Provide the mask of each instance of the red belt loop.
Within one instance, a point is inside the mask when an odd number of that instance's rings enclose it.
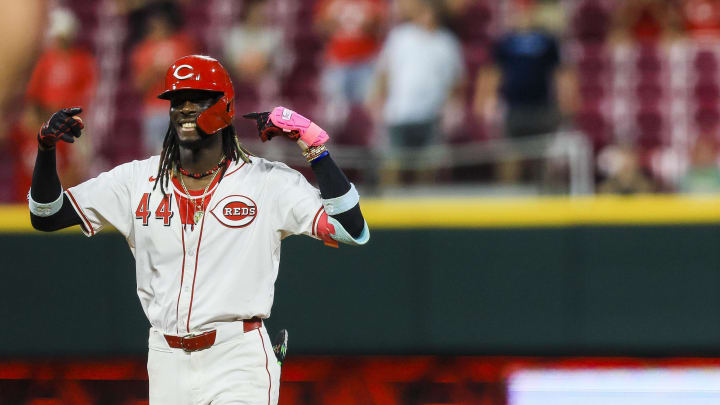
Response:
[[[164,335],[166,341],[171,348],[175,348],[182,349],[187,352],[192,352],[206,349],[210,347],[215,343],[217,332],[215,329],[210,331],[195,335],[191,334],[184,336]],[[244,321],[243,322],[243,329],[245,333],[258,329],[262,326],[262,319],[255,317]]]

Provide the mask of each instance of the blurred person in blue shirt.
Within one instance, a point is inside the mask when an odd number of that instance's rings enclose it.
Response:
[[[561,48],[557,33],[542,26],[540,10],[546,15],[549,9],[561,10],[559,2],[547,0],[542,2],[515,2],[510,15],[510,29],[495,42],[492,50],[493,62],[482,69],[478,76],[474,106],[475,113],[487,123],[502,121],[502,133],[508,138],[517,138],[554,133],[559,130],[564,118],[572,115],[578,103],[574,70],[563,61]],[[542,168],[519,164],[516,156],[507,158],[498,168],[498,178],[502,183],[516,183],[522,176],[537,180],[548,175]],[[565,25],[556,21],[555,25]]]
[[[480,74],[481,88],[476,103],[476,108],[484,115],[487,120],[492,121],[498,113],[500,106],[504,107],[504,133],[510,137],[521,137],[555,132],[559,128],[563,113],[571,113],[573,108],[573,72],[562,61],[559,42],[555,35],[535,24],[534,13],[537,6],[525,5],[516,7],[511,24],[511,29],[496,42],[493,48],[494,63],[484,69]]]

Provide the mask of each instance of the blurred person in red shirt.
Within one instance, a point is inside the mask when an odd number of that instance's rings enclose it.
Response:
[[[58,8],[51,11],[50,16],[50,25],[47,32],[49,44],[40,57],[33,71],[27,90],[26,99],[30,107],[37,109],[37,113],[43,117],[67,105],[82,106],[87,107],[96,89],[96,60],[91,52],[75,43],[79,24],[77,19],[69,9]]]
[[[41,48],[42,42],[42,36],[47,24],[47,17],[49,6],[47,0],[25,0],[21,1],[5,1],[0,16],[0,38],[4,38],[0,43],[0,53],[3,58],[0,68],[0,121],[7,122],[16,118],[21,110],[20,105],[16,101],[25,92],[31,69]],[[8,127],[0,127],[0,139],[4,138]]]
[[[167,131],[167,113],[169,105],[167,100],[158,99],[157,94],[163,92],[164,78],[167,67],[182,56],[195,53],[196,47],[194,42],[181,28],[180,13],[175,4],[171,2],[150,3],[144,10],[144,33],[143,38],[132,50],[131,58],[133,78],[135,86],[142,96],[143,100],[143,110],[142,135],[144,154],[158,154],[162,147],[162,135]]]
[[[612,32],[612,42],[641,41],[639,42],[660,42],[673,39],[682,32],[681,21],[681,14],[676,2],[665,0],[635,0],[622,2],[619,8],[615,11]]]
[[[686,31],[692,38],[717,38],[720,34],[720,0],[684,0],[682,6],[682,14],[684,18]]]
[[[345,123],[350,108],[354,105],[364,105],[372,81],[375,61],[381,45],[381,39],[387,9],[386,2],[382,0],[320,0],[315,11],[315,22],[320,31],[327,39],[324,60],[324,70],[322,76],[322,87],[326,104],[325,116],[329,126],[339,128]]]
[[[63,8],[51,9],[47,33],[48,45],[38,60],[32,72],[26,95],[26,105],[20,118],[10,129],[8,140],[15,154],[13,166],[14,169],[12,199],[18,202],[24,201],[30,186],[37,147],[37,133],[44,120],[53,112],[67,105],[88,107],[96,89],[96,61],[92,53],[75,43],[76,35],[80,27],[77,19],[70,10]],[[72,155],[66,145],[58,145],[58,164],[64,167],[62,181],[68,188],[84,180],[83,157],[87,152],[87,147],[72,148]]]

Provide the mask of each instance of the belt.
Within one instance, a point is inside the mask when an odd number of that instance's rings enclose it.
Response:
[[[217,332],[216,330],[212,330],[198,334],[189,334],[184,336],[164,335],[164,337],[170,347],[173,348],[182,349],[187,352],[192,352],[206,349],[210,347],[215,343]],[[262,319],[255,317],[247,320],[243,320],[243,331],[246,333],[259,328],[262,326]]]

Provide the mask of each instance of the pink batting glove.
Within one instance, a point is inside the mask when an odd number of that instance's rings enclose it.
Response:
[[[291,110],[281,106],[274,108],[270,114],[269,118],[275,126],[279,127],[285,132],[295,132],[300,136],[296,137],[308,147],[318,146],[324,144],[329,138],[327,132],[305,117]]]

